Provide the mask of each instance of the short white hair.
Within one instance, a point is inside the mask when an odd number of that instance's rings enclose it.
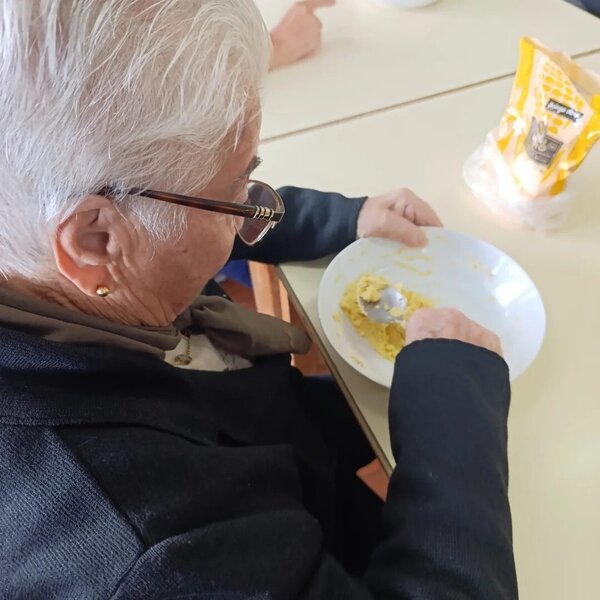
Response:
[[[16,274],[37,279],[51,264],[50,231],[76,208],[82,199],[106,186],[155,188],[185,194],[203,188],[222,167],[226,152],[239,139],[250,110],[257,106],[261,82],[268,66],[270,49],[267,30],[253,0],[0,0],[0,132],[5,146],[0,154],[0,274],[6,277]],[[155,201],[125,196],[116,200],[123,211],[157,238],[165,239],[180,232],[185,222],[183,210]]]

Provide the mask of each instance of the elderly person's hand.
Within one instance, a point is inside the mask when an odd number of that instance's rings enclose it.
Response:
[[[436,213],[429,205],[410,190],[404,188],[375,197],[368,198],[359,214],[357,225],[357,237],[381,237],[397,241],[413,247],[420,247],[426,245],[427,239],[424,232],[418,226],[432,226],[441,227],[442,223]]]
[[[280,22],[271,32],[271,38],[273,47],[270,66],[271,70],[288,65],[314,53],[321,47],[322,22],[313,14],[315,10],[322,7],[335,5],[335,0],[306,0],[296,3],[289,9]]]
[[[439,308],[437,309],[422,309],[415,312],[408,321],[406,329],[406,345],[425,339],[449,339],[461,341],[487,349],[501,356],[503,354],[500,340],[497,335],[469,319],[458,310],[449,308]]]

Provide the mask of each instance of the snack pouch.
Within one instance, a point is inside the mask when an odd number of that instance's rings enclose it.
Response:
[[[485,142],[466,163],[464,171],[465,179],[476,195],[484,200],[496,211],[508,213],[522,222],[537,229],[547,229],[560,225],[566,215],[571,196],[567,191],[567,183],[570,176],[579,166],[600,136],[600,77],[578,65],[566,54],[552,52],[533,39],[525,38],[521,40],[519,64],[508,106],[497,129],[488,134]]]

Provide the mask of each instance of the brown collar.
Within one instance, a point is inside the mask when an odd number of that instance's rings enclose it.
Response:
[[[181,329],[196,334],[205,333],[215,345],[228,352],[249,358],[286,353],[306,353],[311,343],[305,333],[278,319],[249,310],[218,296],[200,296],[170,327],[137,327],[117,323],[64,308],[56,304],[20,294],[0,285],[0,325],[55,341],[109,346],[150,353],[163,358],[166,351],[174,349],[181,339]]]

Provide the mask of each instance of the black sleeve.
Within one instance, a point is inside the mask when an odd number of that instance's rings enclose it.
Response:
[[[512,546],[512,530],[508,498],[507,423],[510,395],[507,365],[499,356],[475,346],[448,340],[429,340],[411,344],[398,357],[391,391],[389,414],[392,446],[397,465],[391,479],[388,499],[384,512],[384,540],[374,553],[367,579],[377,598],[426,598],[513,599],[518,597]]]
[[[592,13],[593,14],[600,17],[600,0],[584,0],[583,3],[586,9]]]
[[[365,576],[361,580],[348,575],[332,557],[323,553],[318,524],[299,507],[219,522],[207,528],[171,538],[148,550],[124,577],[113,599],[181,597],[207,600],[214,597],[235,599],[268,598],[275,600],[301,599],[322,600],[513,600],[518,597],[512,551],[510,514],[507,497],[506,423],[510,396],[507,365],[496,355],[475,346],[446,340],[429,340],[410,345],[398,357],[390,400],[390,427],[397,466],[392,476],[381,537]]]
[[[311,260],[339,252],[356,239],[356,230],[358,214],[366,198],[358,198],[350,199],[335,193],[327,193],[292,187],[285,187],[278,190],[286,206],[286,214],[282,220],[263,240],[253,247],[248,247],[237,238],[230,260],[243,259],[273,264],[292,261]]]

